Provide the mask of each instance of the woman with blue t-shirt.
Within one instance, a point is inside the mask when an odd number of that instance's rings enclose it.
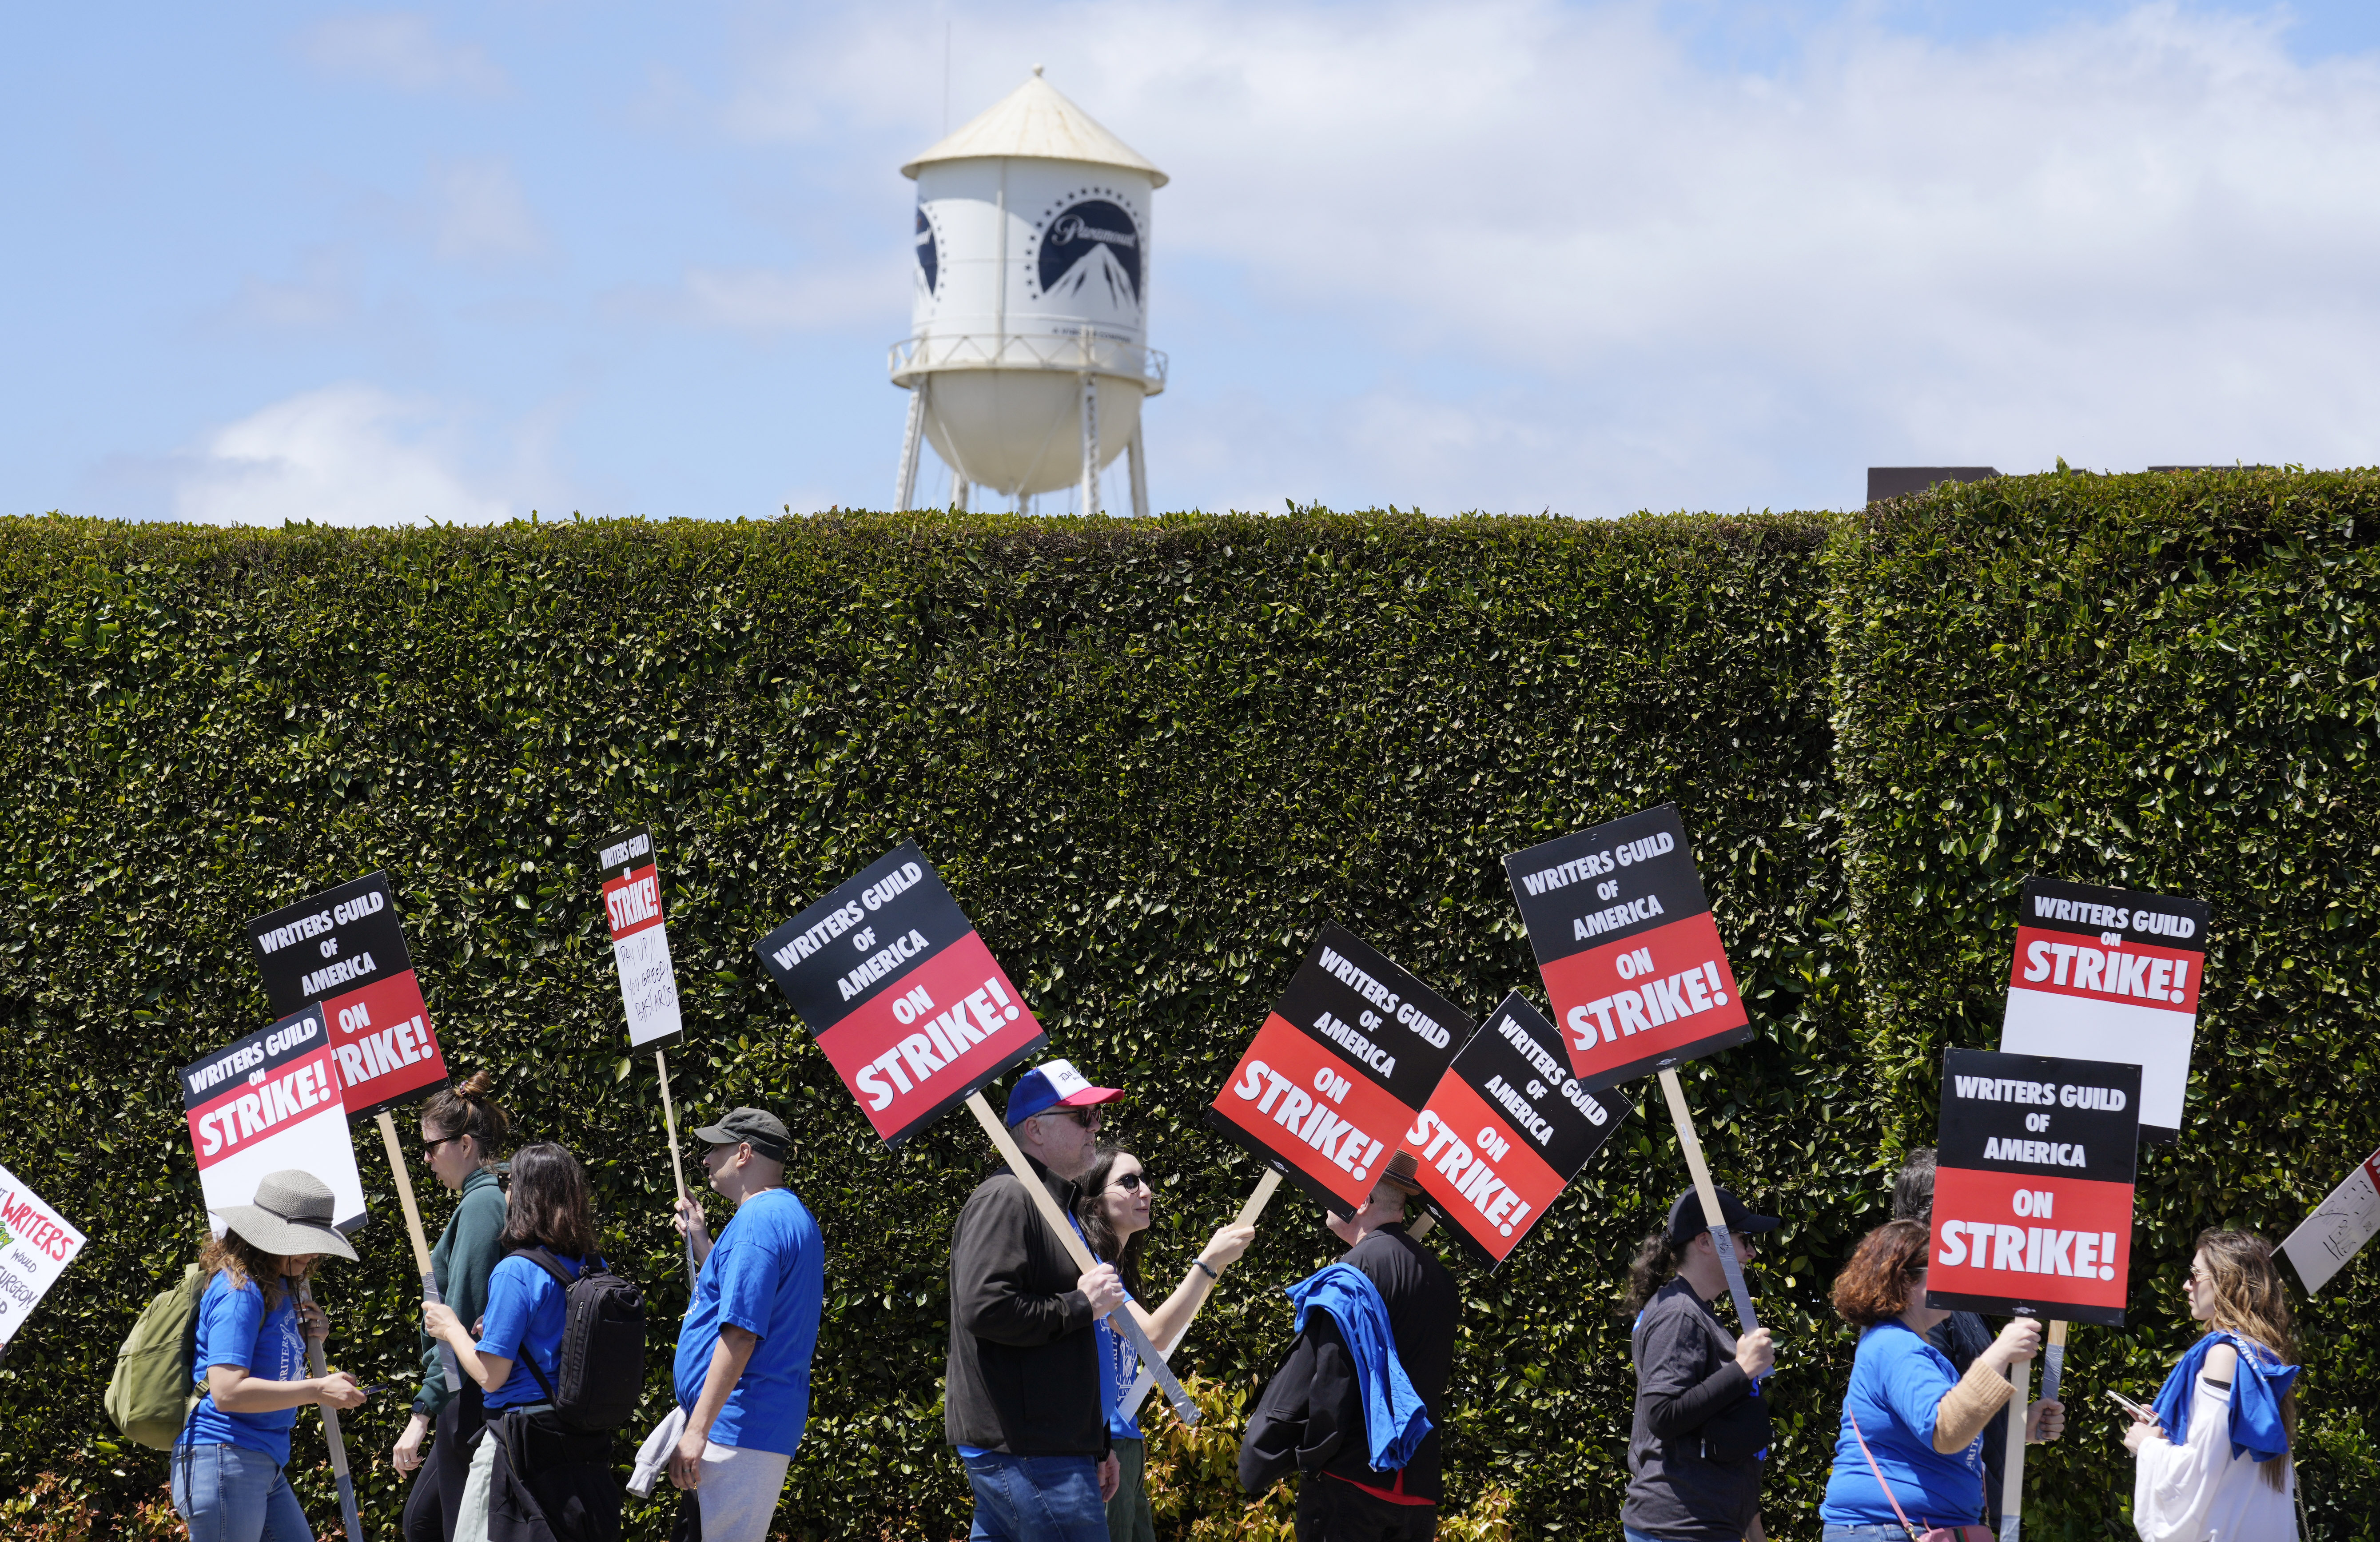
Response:
[[[556,1421],[548,1390],[559,1374],[558,1357],[568,1312],[564,1286],[535,1260],[515,1251],[540,1249],[553,1257],[564,1275],[576,1280],[598,1256],[589,1184],[579,1161],[561,1146],[541,1142],[520,1148],[511,1160],[503,1257],[490,1276],[485,1311],[476,1341],[449,1306],[432,1304],[423,1308],[428,1330],[454,1349],[460,1369],[481,1388],[490,1434],[479,1442],[466,1479],[455,1535],[456,1542],[486,1542],[500,1420],[524,1421],[542,1436],[565,1445],[585,1439]],[[616,1484],[610,1492],[615,1524],[619,1500]]]
[[[193,1542],[310,1542],[314,1535],[284,1473],[298,1410],[308,1402],[345,1410],[362,1404],[366,1395],[346,1372],[306,1378],[306,1339],[327,1337],[328,1321],[318,1306],[296,1301],[297,1289],[323,1253],[354,1260],[354,1250],[334,1226],[334,1196],[324,1183],[301,1170],[269,1173],[259,1184],[253,1203],[222,1212],[227,1231],[208,1245],[200,1260],[209,1278],[197,1317],[194,1366],[204,1393],[189,1415],[174,1451],[170,1493]]]
[[[2013,1320],[1961,1377],[1925,1335],[1951,1314],[1926,1305],[1929,1229],[1913,1220],[1889,1221],[1865,1237],[1833,1286],[1836,1313],[1861,1332],[1843,1409],[1835,1462],[1821,1509],[1824,1542],[1905,1542],[1914,1528],[1970,1528],[1977,1542],[1987,1542],[1981,1442],[1983,1429],[2013,1394],[2008,1367],[2031,1359],[2040,1344],[2041,1324],[2029,1319]],[[2062,1432],[2063,1404],[2047,1400],[2031,1405],[2026,1423],[2028,1441],[2054,1439]]]
[[[1187,1269],[1184,1282],[1153,1312],[1143,1307],[1140,1264],[1152,1218],[1153,1190],[1137,1158],[1126,1150],[1102,1147],[1079,1186],[1077,1222],[1095,1257],[1115,1265],[1126,1289],[1126,1305],[1155,1345],[1177,1344],[1223,1270],[1244,1255],[1255,1233],[1254,1225],[1229,1224],[1217,1232]],[[1107,1504],[1111,1542],[1154,1542],[1153,1517],[1144,1478],[1145,1438],[1136,1419],[1116,1406],[1121,1394],[1137,1379],[1140,1366],[1136,1351],[1101,1317],[1095,1324],[1101,1363],[1102,1399],[1120,1470],[1120,1487]]]

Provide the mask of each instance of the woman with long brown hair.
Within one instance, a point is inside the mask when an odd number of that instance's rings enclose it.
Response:
[[[488,1095],[493,1082],[485,1069],[437,1091],[424,1105],[419,1124],[425,1160],[436,1181],[460,1197],[432,1252],[432,1277],[442,1300],[461,1322],[478,1322],[486,1305],[490,1278],[500,1257],[506,1204],[494,1167],[509,1134],[508,1117]],[[420,1472],[407,1494],[401,1523],[405,1542],[453,1542],[470,1461],[485,1425],[480,1388],[465,1377],[461,1387],[448,1385],[441,1348],[425,1330],[422,1336],[424,1377],[407,1424],[391,1456],[398,1473]],[[425,1462],[422,1443],[433,1426],[438,1435]]]
[[[2208,1331],[2184,1354],[2155,1396],[2153,1419],[2136,1416],[2124,1439],[2137,1458],[2133,1521],[2143,1542],[2190,1542],[2216,1537],[2285,1537],[2292,1535],[2293,1441],[2298,1412],[2294,1386],[2299,1371],[2290,1309],[2267,1242],[2246,1231],[2211,1230],[2201,1234],[2183,1290],[2192,1317],[2207,1325]]]

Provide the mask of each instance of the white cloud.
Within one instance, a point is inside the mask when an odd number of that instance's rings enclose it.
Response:
[[[678,285],[666,289],[640,287],[619,290],[604,298],[602,311],[615,319],[653,320],[753,334],[824,333],[855,329],[869,335],[885,331],[887,315],[898,315],[909,284],[905,252],[865,263],[786,270],[754,267],[690,267]]]
[[[442,42],[430,18],[418,13],[356,14],[324,19],[303,31],[295,42],[299,55],[327,78],[361,79],[411,92],[452,91],[491,97],[507,89],[505,75],[477,44]]]
[[[2006,467],[2240,459],[2338,465],[2380,457],[2380,57],[2293,58],[2282,21],[2153,4],[1987,41],[1944,42],[1892,31],[1863,6],[1813,27],[1768,74],[1706,64],[1650,2],[1569,7],[1545,0],[1299,7],[1200,0],[1169,6],[1016,6],[963,21],[955,121],[965,121],[1045,60],[1050,80],[1174,177],[1155,201],[1153,343],[1172,352],[1176,390],[1150,408],[1158,443],[1165,417],[1230,416],[1200,377],[1254,382],[1283,426],[1208,499],[1243,485],[1327,495],[1410,476],[1397,501],[1609,513],[1631,507],[1855,502],[1864,464],[1993,461]],[[750,55],[722,112],[735,132],[806,144],[835,135],[890,167],[939,132],[938,91],[882,94],[881,79],[939,77],[940,37],[904,11],[834,19]],[[1180,318],[1231,304],[1229,336]]]
[[[484,523],[510,518],[515,505],[463,471],[457,423],[429,403],[402,399],[370,385],[343,383],[279,401],[212,434],[182,475],[173,498],[176,517],[202,523],[274,525],[292,520],[347,526],[419,524],[430,521]]]
[[[430,205],[435,230],[434,249],[439,259],[486,263],[535,258],[546,252],[547,241],[510,166],[501,160],[475,160],[440,166],[431,175]]]

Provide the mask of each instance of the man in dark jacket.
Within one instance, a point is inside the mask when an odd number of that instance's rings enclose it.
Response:
[[[1978,1354],[1988,1349],[1998,1336],[1979,1314],[1956,1310],[1926,1334],[1927,1341],[1949,1359],[1958,1374],[1963,1378]],[[1937,1149],[1928,1147],[1912,1150],[1894,1184],[1892,1220],[1914,1220],[1930,1228],[1937,1162]],[[1983,1450],[1986,1507],[1989,1524],[1996,1532],[2001,1521],[2008,1428],[2005,1406],[1985,1427]]]
[[[1419,1193],[1414,1157],[1400,1150],[1364,1207],[1346,1218],[1332,1213],[1327,1224],[1351,1248],[1342,1258],[1370,1281],[1386,1310],[1396,1357],[1428,1417],[1430,1428],[1401,1470],[1374,1470],[1359,1367],[1336,1320],[1315,1310],[1252,1415],[1240,1454],[1239,1477],[1247,1493],[1259,1494],[1293,1470],[1303,1472],[1295,1519],[1299,1542],[1423,1542],[1434,1535],[1442,1487],[1440,1435],[1450,1413],[1447,1396],[1460,1308],[1458,1287],[1449,1270],[1405,1231],[1406,1198]]]
[[[1110,1444],[1094,1322],[1123,1305],[1123,1285],[1111,1264],[1081,1274],[1015,1176],[1004,1170],[985,1180],[969,1197],[953,1232],[945,1431],[965,1466],[976,1501],[972,1538],[1003,1542],[1108,1542],[1105,1501],[1115,1490],[1119,1470]],[[1054,1059],[1023,1075],[1011,1095],[1005,1119],[1034,1172],[1064,1213],[1074,1214],[1075,1183],[1094,1162],[1101,1104],[1123,1096],[1119,1089],[1092,1087],[1068,1062]]]

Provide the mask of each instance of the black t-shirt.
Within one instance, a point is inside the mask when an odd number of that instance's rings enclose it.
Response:
[[[1623,1525],[1670,1542],[1741,1542],[1756,1512],[1762,1463],[1751,1452],[1766,1443],[1766,1410],[1734,1357],[1736,1341],[1685,1280],[1674,1279],[1653,1296],[1637,1321],[1632,1339],[1638,1390],[1629,1451],[1632,1476],[1622,1511]]]

